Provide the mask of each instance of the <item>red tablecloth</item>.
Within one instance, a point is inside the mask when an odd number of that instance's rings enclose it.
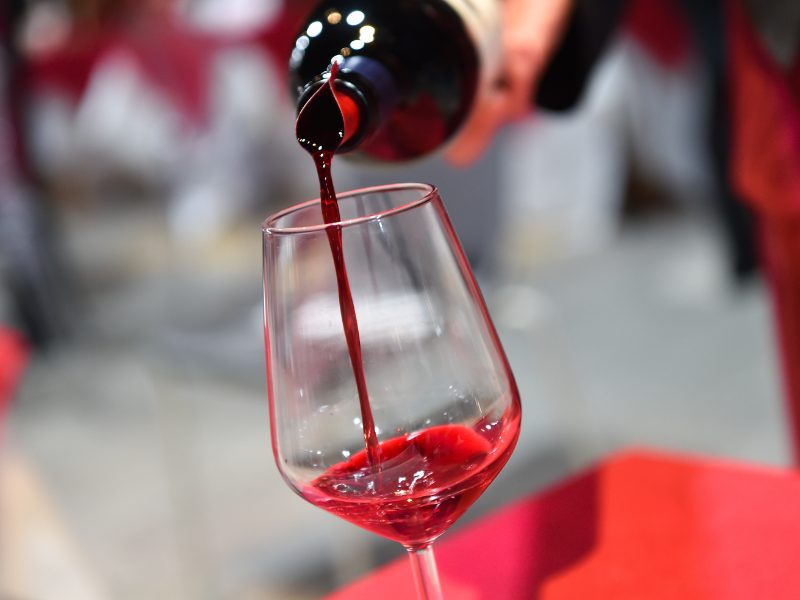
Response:
[[[591,470],[549,491],[515,503],[438,542],[436,552],[447,600],[561,599],[669,600],[800,599],[800,474],[713,461],[695,460],[645,452],[630,452],[613,457]],[[410,566],[402,559],[329,596],[329,600],[415,599]]]

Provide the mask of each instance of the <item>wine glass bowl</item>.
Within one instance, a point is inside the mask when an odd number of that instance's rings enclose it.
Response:
[[[372,188],[338,195],[341,222],[324,224],[318,200],[287,209],[264,221],[264,308],[267,376],[272,442],[277,466],[290,487],[311,503],[379,535],[397,541],[413,552],[424,552],[478,498],[508,460],[519,434],[520,406],[516,385],[481,295],[436,189],[424,184],[405,184]],[[360,340],[360,362],[355,361],[345,337],[340,292],[328,241],[331,232],[341,233],[341,244]],[[359,399],[354,369],[362,366],[369,400],[367,408]]]

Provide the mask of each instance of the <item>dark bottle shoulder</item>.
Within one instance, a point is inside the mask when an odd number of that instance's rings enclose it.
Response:
[[[401,80],[416,77],[408,71],[423,72],[448,69],[465,69],[474,68],[473,54],[466,26],[451,5],[443,0],[397,0],[373,2],[351,0],[324,2],[312,11],[305,25],[298,34],[290,62],[291,84],[296,89],[320,78],[332,59],[363,56],[378,60]]]

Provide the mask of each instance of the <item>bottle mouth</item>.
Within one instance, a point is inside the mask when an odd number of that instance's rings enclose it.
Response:
[[[337,75],[333,83],[333,91],[345,121],[344,139],[336,153],[344,153],[354,150],[369,140],[389,117],[398,103],[398,88],[395,80],[389,70],[376,60],[363,56],[351,56],[342,61]],[[301,91],[298,103],[298,113],[320,86],[329,84],[327,77],[322,74]]]
[[[367,114],[367,101],[363,93],[351,82],[338,78],[333,83],[334,96],[341,111],[344,123],[344,132],[342,142],[336,153],[344,153],[354,150],[369,134],[369,120],[363,117]],[[318,89],[324,85],[328,85],[328,79],[320,79],[304,87],[297,104],[297,110],[298,114]]]

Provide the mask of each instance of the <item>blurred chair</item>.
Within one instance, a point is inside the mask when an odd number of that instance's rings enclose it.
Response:
[[[253,57],[262,47],[251,32],[243,36],[198,30],[178,14],[172,2],[156,3],[174,9],[148,10],[149,2],[140,6],[122,3],[101,13],[98,22],[77,22],[70,37],[51,51],[32,57],[28,84],[29,103],[34,115],[31,133],[37,165],[49,177],[59,177],[59,169],[98,180],[133,179],[167,196],[169,210],[184,221],[199,223],[219,216],[223,227],[226,217],[242,204],[241,195],[251,194],[261,170],[253,170],[254,159],[245,155],[254,146],[253,134],[263,135],[279,110],[270,95],[275,74],[269,64],[269,55]],[[216,206],[204,207],[189,218],[173,205],[190,204],[190,210],[205,200]],[[244,107],[251,112],[242,116],[242,101],[231,100],[230,92],[254,96],[249,105]],[[242,62],[248,68],[249,90],[241,90],[239,82]],[[244,58],[242,47],[255,50]],[[232,52],[239,60],[224,60]],[[211,211],[211,216],[204,217],[202,210]],[[254,110],[253,101],[262,104]],[[114,193],[104,195],[113,200]]]
[[[267,212],[299,195],[303,179],[294,176],[296,159],[291,129],[284,126],[293,109],[287,101],[285,72],[293,34],[304,4],[269,0],[118,1],[114,0],[72,0],[72,13],[46,14],[56,3],[11,0],[0,8],[0,19],[9,83],[5,88],[9,117],[8,146],[17,148],[13,177],[7,177],[0,163],[0,227],[3,255],[23,326],[34,343],[45,343],[77,325],[86,301],[75,292],[82,280],[81,266],[61,247],[59,211],[68,212],[69,203],[56,204],[79,193],[79,203],[89,214],[116,204],[134,189],[138,201],[157,199],[166,221],[171,244],[191,246],[213,241],[255,211],[254,224]]]

